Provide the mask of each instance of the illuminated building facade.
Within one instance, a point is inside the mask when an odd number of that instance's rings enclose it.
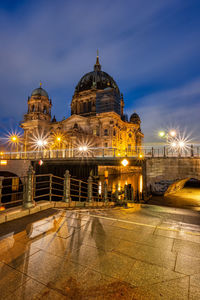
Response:
[[[30,151],[37,148],[56,149],[68,149],[77,148],[83,145],[94,148],[115,148],[119,155],[136,152],[140,148],[143,135],[140,128],[140,117],[134,112],[128,121],[124,113],[124,102],[123,97],[116,83],[111,76],[101,70],[101,66],[99,62],[99,58],[97,55],[96,63],[93,71],[86,74],[82,77],[76,87],[71,103],[71,116],[61,121],[56,121],[55,117],[51,118],[51,112],[52,102],[47,93],[41,86],[33,91],[31,95],[28,99],[28,113],[24,115],[24,119],[21,123],[24,133],[25,151]]]

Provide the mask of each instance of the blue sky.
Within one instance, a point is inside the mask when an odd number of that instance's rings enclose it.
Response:
[[[39,81],[43,81],[43,86],[48,92],[53,102],[53,115],[59,120],[70,115],[70,104],[76,85],[83,74],[92,70],[95,62],[96,49],[99,48],[101,67],[114,78],[124,96],[126,113],[130,115],[134,111],[138,112],[142,121],[142,129],[145,135],[145,142],[157,142],[157,130],[164,128],[177,127],[185,130],[194,141],[200,142],[200,15],[200,1],[171,0],[163,1],[158,0],[90,1],[86,0],[82,1],[51,0],[45,1],[5,1],[1,0],[0,5],[0,116],[0,125],[1,137],[6,130],[15,129],[22,118],[27,109],[27,98],[33,89],[39,86]]]

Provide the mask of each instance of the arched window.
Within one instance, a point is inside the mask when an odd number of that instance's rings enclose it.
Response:
[[[108,129],[104,129],[104,136],[108,136]]]

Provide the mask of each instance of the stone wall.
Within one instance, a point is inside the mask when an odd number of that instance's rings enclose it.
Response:
[[[170,181],[170,180],[174,181],[190,178],[200,179],[200,158],[149,158],[145,160],[143,167],[144,185],[144,189],[149,192],[150,188],[150,185],[154,185],[156,181],[157,182],[164,181]]]
[[[7,165],[0,165],[0,175],[2,171],[3,172],[7,171],[13,173],[19,177],[22,178],[24,176],[26,176],[28,169],[31,163],[31,161],[27,160],[8,160],[7,163]]]

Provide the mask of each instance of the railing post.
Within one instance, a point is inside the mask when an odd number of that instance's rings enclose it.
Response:
[[[194,155],[194,152],[193,145],[191,145],[191,157],[195,156]]]
[[[107,193],[108,193],[107,188],[107,183],[105,180],[104,185],[104,201],[107,202],[108,202]]]
[[[164,145],[164,157],[166,157],[166,149]]]
[[[49,194],[49,201],[52,201],[52,174],[50,174],[50,181]]]
[[[119,197],[118,184],[116,184],[115,187],[115,198],[117,202],[119,201]]]
[[[154,148],[152,146],[152,157],[154,157]]]
[[[36,205],[33,199],[34,191],[33,192],[34,186],[34,175],[35,171],[34,171],[32,166],[29,166],[29,168],[27,174],[26,189],[25,189],[26,191],[24,200],[23,205],[24,208],[30,208]]]
[[[3,183],[4,177],[1,176],[0,179],[0,206],[1,206],[2,192],[3,187]]]
[[[71,174],[70,176],[69,170],[66,170],[64,177],[64,196],[63,201],[67,203],[69,203],[71,199],[70,196],[70,180]]]
[[[127,187],[129,186],[125,185],[124,186],[124,200],[127,201],[128,199],[128,198],[127,195],[128,197],[127,192]]]
[[[89,176],[88,181],[88,202],[92,202],[92,178],[93,177]]]
[[[81,202],[81,181],[79,179],[79,202]]]

